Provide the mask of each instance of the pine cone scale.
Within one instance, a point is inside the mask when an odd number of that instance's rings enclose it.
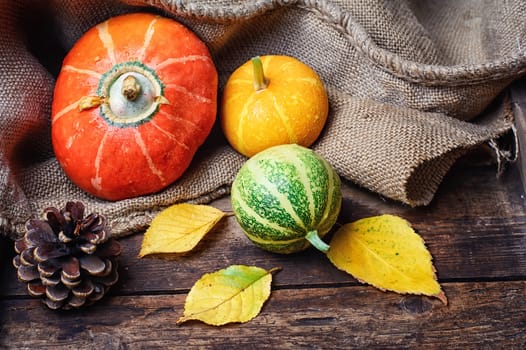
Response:
[[[32,266],[38,263],[34,257],[34,248],[32,247],[23,251],[20,255],[20,263],[26,266]]]
[[[84,244],[79,245],[80,250],[81,250],[86,254],[90,255],[96,252],[97,246],[98,245],[87,242],[83,243]]]
[[[61,282],[60,275],[57,273],[53,275],[48,277],[43,277],[45,276],[40,275],[40,277],[42,284],[46,286],[53,287],[57,285]]]
[[[58,240],[52,228],[48,222],[40,220],[32,219],[25,225],[28,230],[25,236],[28,245],[36,245],[42,242],[57,242]]]
[[[78,258],[70,256],[62,262],[62,276],[65,278],[69,280],[74,280],[79,278],[81,274],[80,271],[80,263]]]
[[[68,298],[70,290],[62,284],[58,283],[60,284],[58,284],[54,286],[48,286],[46,289],[46,296],[51,300],[56,302],[60,302],[65,300]]]
[[[50,208],[46,208],[44,211],[44,216],[47,220],[48,224],[52,227],[53,232],[59,232],[61,229],[61,227],[65,227],[67,223],[64,217],[60,212],[58,209],[51,207]]]
[[[67,202],[65,210],[66,214],[66,215],[63,216],[67,216],[67,213],[69,213],[70,218],[74,221],[76,222],[83,219],[84,214],[84,210],[85,208],[83,204],[79,202]]]
[[[45,294],[46,292],[46,288],[42,283],[33,281],[27,284],[27,289],[30,295],[35,296],[41,296]]]
[[[40,276],[36,267],[32,266],[27,266],[22,264],[18,267],[17,274],[18,278],[22,281],[26,282],[30,282],[34,280],[39,278]]]
[[[46,242],[35,247],[33,254],[34,257],[37,262],[42,262],[46,261],[50,259],[59,258],[69,254],[70,252],[69,250],[59,244],[55,244]]]
[[[82,223],[82,229],[87,231],[96,232],[103,231],[106,225],[106,219],[98,215],[91,214],[87,216]]]
[[[52,259],[41,262],[37,264],[37,268],[39,272],[40,275],[44,277],[50,277],[56,273],[59,269],[60,268],[59,263]]]
[[[106,266],[103,260],[101,260],[98,256],[92,255],[86,255],[79,258],[80,266],[91,274],[96,276],[101,273],[105,270]]]
[[[43,302],[51,309],[57,310],[58,309],[62,308],[64,304],[64,301],[57,302],[50,299],[46,297],[46,298],[43,299]]]
[[[113,240],[108,240],[110,241],[107,241],[102,245],[98,247],[97,251],[97,255],[102,258],[107,258],[121,254],[121,246],[117,241]]]
[[[102,283],[104,285],[111,285],[115,284],[118,280],[118,276],[119,277],[117,272],[116,269],[112,269],[109,274],[108,274],[105,276],[95,277],[93,280],[93,281]]]
[[[21,265],[21,260],[20,255],[16,255],[13,259],[12,262],[14,267],[18,270],[18,269],[22,264]]]
[[[93,292],[89,297],[89,300],[92,302],[98,301],[99,300],[104,296],[107,291],[108,288],[100,284],[95,283],[95,288]]]
[[[104,269],[101,273],[97,274],[93,274],[97,277],[104,277],[109,275],[113,270],[113,264],[111,260],[109,259],[104,259],[105,268]]]
[[[94,291],[95,287],[92,281],[88,279],[83,281],[80,285],[73,288],[72,291],[75,296],[80,297],[86,298]]]
[[[68,305],[74,308],[78,308],[82,306],[86,303],[86,298],[75,296],[77,295],[73,295],[68,301]]]
[[[14,245],[15,251],[17,254],[21,254],[24,250],[28,248],[28,246],[24,238],[22,238],[16,240]]]
[[[71,289],[79,285],[82,281],[81,279],[68,279],[63,276],[65,275],[61,275],[61,283],[63,284],[70,289]]]

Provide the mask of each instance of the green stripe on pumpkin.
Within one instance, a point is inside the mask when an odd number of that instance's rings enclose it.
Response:
[[[251,208],[259,217],[274,223],[279,226],[291,231],[303,231],[304,229],[296,219],[290,215],[290,213],[284,206],[284,201],[282,196],[276,197],[261,180],[257,176],[253,176],[250,171],[245,171],[236,177],[235,190],[233,187],[234,196],[239,196],[239,201],[242,200],[245,204],[244,206]]]
[[[336,221],[340,211],[342,201],[341,190],[341,181],[339,177],[332,167],[325,159],[321,158],[321,160],[328,174],[328,181],[325,205],[322,216],[320,217],[318,230],[320,237],[324,236],[332,227]]]
[[[295,167],[285,162],[278,162],[273,159],[271,160],[263,160],[249,163],[247,169],[252,175],[255,182],[263,186],[270,195],[277,200],[279,211],[285,211],[294,222],[297,228],[301,230],[306,230],[305,219],[309,218],[309,214],[305,207],[306,196],[305,194],[306,190],[303,183],[298,179]],[[287,171],[287,177],[279,176],[283,171]]]
[[[237,218],[240,225],[245,231],[252,232],[253,235],[265,240],[271,241],[278,237],[286,237],[289,239],[302,238],[304,235],[302,230],[292,230],[289,228],[281,226],[277,223],[263,217],[253,208],[247,204],[241,196],[235,195],[233,189],[232,200],[232,205]]]

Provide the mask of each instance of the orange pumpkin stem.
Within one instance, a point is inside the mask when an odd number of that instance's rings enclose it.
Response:
[[[122,85],[122,94],[130,101],[134,101],[137,97],[141,91],[141,87],[137,80],[134,76],[130,75],[129,75],[123,80]]]
[[[269,82],[265,76],[264,73],[262,62],[259,56],[256,56],[251,59],[253,67],[254,79],[253,85],[255,90],[258,91],[264,90],[268,86]]]

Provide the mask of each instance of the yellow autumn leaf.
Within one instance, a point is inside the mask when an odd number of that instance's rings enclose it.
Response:
[[[350,274],[361,282],[370,284],[380,289],[393,291],[399,293],[421,294],[436,297],[446,304],[448,300],[437,281],[431,255],[425,246],[424,240],[413,230],[407,221],[399,217],[391,215],[382,215],[363,219],[342,226],[333,236],[327,256],[336,267]]]
[[[192,287],[185,301],[184,315],[177,321],[177,325],[190,320],[199,320],[210,325],[218,326],[234,322],[242,323],[247,322],[258,315],[264,303],[270,295],[271,289],[272,273],[280,269],[272,269],[268,271],[258,267],[241,265],[233,265],[224,269],[203,275]]]
[[[183,203],[173,205],[165,209],[155,216],[144,235],[139,257],[154,254],[163,254],[184,253],[193,249],[201,240],[226,214],[218,209],[211,206]]]

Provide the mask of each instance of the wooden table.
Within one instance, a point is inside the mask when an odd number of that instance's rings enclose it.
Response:
[[[382,198],[348,183],[343,186],[344,199],[340,223],[385,213],[399,215],[410,221],[417,232],[424,238],[433,257],[439,280],[449,300],[448,306],[433,298],[384,292],[359,283],[350,276],[334,268],[325,256],[314,250],[290,256],[273,255],[259,249],[246,240],[232,216],[222,220],[193,253],[173,260],[137,258],[142,238],[141,232],[120,240],[123,250],[120,260],[120,280],[105,299],[90,308],[65,312],[48,311],[38,300],[27,296],[24,285],[18,282],[12,264],[12,243],[4,240],[0,264],[0,348],[33,349],[144,349],[203,348],[226,349],[236,348],[263,349],[444,348],[526,349],[526,201],[517,166],[513,166],[498,180],[495,165],[459,161],[446,177],[431,205],[424,208],[412,208]],[[178,326],[175,321],[182,315],[185,297],[199,276],[234,264],[255,265],[264,268],[283,267],[282,271],[274,275],[272,294],[257,317],[248,323],[214,327],[192,321]],[[211,204],[223,210],[230,210],[229,198],[223,198]]]

